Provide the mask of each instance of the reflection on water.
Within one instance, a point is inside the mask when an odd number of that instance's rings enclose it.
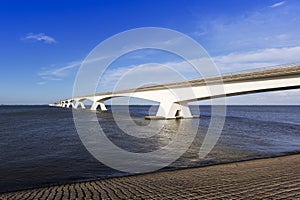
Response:
[[[123,118],[122,106],[119,113],[118,121],[122,125],[118,127],[111,113],[97,113],[96,121],[98,121],[106,135],[117,146],[130,152],[146,153],[167,147],[177,135],[179,129],[182,136],[182,145],[186,143],[185,137],[189,138],[191,133],[196,130],[197,135],[188,149],[181,157],[164,170],[221,163],[283,154],[300,151],[300,106],[229,106],[225,124],[222,134],[215,148],[203,159],[199,159],[198,154],[210,121],[210,106],[201,106],[201,119],[147,121],[142,118],[149,113],[150,106],[131,106],[130,111],[133,121]],[[0,106],[0,144],[1,148],[0,177],[0,192],[25,188],[51,183],[83,179],[103,178],[113,176],[121,176],[126,174],[109,168],[97,161],[83,146],[76,132],[71,109],[51,108],[44,106]],[[80,111],[83,117],[88,111]],[[192,107],[193,114],[197,114],[196,109]],[[124,133],[124,127],[130,134]],[[147,139],[143,136],[152,136]],[[147,128],[151,122],[151,128]],[[152,107],[151,113],[155,111]]]

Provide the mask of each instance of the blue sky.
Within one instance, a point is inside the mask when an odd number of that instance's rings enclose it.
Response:
[[[217,0],[178,1],[174,0],[170,1],[149,0],[141,1],[95,1],[91,0],[87,1],[25,1],[4,0],[0,2],[0,64],[1,68],[0,81],[0,104],[46,104],[72,96],[73,83],[81,61],[87,56],[92,49],[102,41],[120,32],[139,27],[162,27],[176,30],[188,35],[197,41],[205,48],[221,71],[225,73],[300,61],[300,1],[294,0],[229,0],[225,1]],[[300,104],[300,90],[294,90],[229,98],[228,102],[234,104]],[[117,74],[111,75],[112,81],[116,78]],[[113,71],[121,75],[124,71]]]

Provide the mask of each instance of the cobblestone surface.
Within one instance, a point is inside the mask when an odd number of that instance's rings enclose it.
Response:
[[[0,199],[57,199],[135,199],[248,199],[300,199],[300,155],[291,155],[282,157],[249,161],[206,167],[164,172],[103,180],[68,184],[41,188],[16,192],[0,194]]]

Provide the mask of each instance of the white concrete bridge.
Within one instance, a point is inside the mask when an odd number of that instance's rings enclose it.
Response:
[[[155,101],[160,103],[156,116],[156,118],[172,119],[177,118],[191,118],[193,117],[187,104],[190,102],[228,96],[233,96],[254,93],[282,90],[296,89],[300,87],[300,64],[260,70],[249,72],[245,72],[209,78],[192,80],[185,82],[181,82],[159,85],[138,88],[111,92],[102,93],[70,98],[51,104],[51,106],[79,108],[85,109],[84,101],[89,100],[93,102],[90,109],[95,110],[99,109],[103,111],[107,110],[104,102],[112,98],[121,97],[133,97]]]

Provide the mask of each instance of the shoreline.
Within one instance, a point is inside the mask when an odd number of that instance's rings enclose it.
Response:
[[[75,181],[67,183],[58,183],[40,187],[17,191],[6,192],[0,194],[0,199],[8,199],[12,197],[22,198],[22,196],[31,197],[37,196],[42,199],[51,197],[51,195],[60,195],[64,198],[68,195],[74,194],[76,198],[86,197],[90,196],[94,198],[98,196],[104,197],[107,191],[119,191],[110,193],[106,198],[139,198],[141,194],[145,198],[165,198],[169,196],[156,196],[159,195],[168,194],[168,188],[172,188],[176,189],[179,184],[182,191],[188,191],[192,194],[196,194],[197,198],[206,198],[202,195],[204,191],[202,187],[197,188],[196,186],[204,181],[209,183],[205,185],[212,189],[217,186],[229,187],[230,180],[241,181],[251,176],[250,182],[255,181],[259,182],[263,178],[269,177],[270,181],[266,180],[269,186],[276,180],[278,183],[271,187],[276,191],[280,190],[280,182],[283,182],[284,190],[290,190],[286,182],[294,182],[290,187],[298,186],[291,194],[294,194],[295,191],[300,194],[300,156],[299,152],[293,152],[286,155],[273,157],[256,159],[199,167],[186,168],[182,169],[161,171],[149,173],[99,179]],[[233,196],[238,191],[241,193],[242,189],[238,189],[236,192],[218,191],[218,194]],[[189,192],[184,193],[185,198],[189,198]],[[150,183],[152,189],[147,188],[146,184]],[[255,194],[255,191],[249,192],[248,190],[248,195]],[[241,183],[236,189],[248,183]],[[286,173],[290,173],[291,176],[286,177]],[[186,182],[186,185],[181,185],[182,182]],[[173,198],[179,197],[172,194]],[[214,194],[213,190],[208,194]],[[47,194],[46,197],[37,195],[43,195]],[[141,183],[137,185],[130,183],[137,183]],[[182,195],[181,192],[177,194],[175,195]],[[190,190],[190,188],[195,188],[195,190]],[[220,185],[223,180],[225,183]],[[195,179],[196,176],[200,179]],[[227,172],[223,174],[220,172]]]

